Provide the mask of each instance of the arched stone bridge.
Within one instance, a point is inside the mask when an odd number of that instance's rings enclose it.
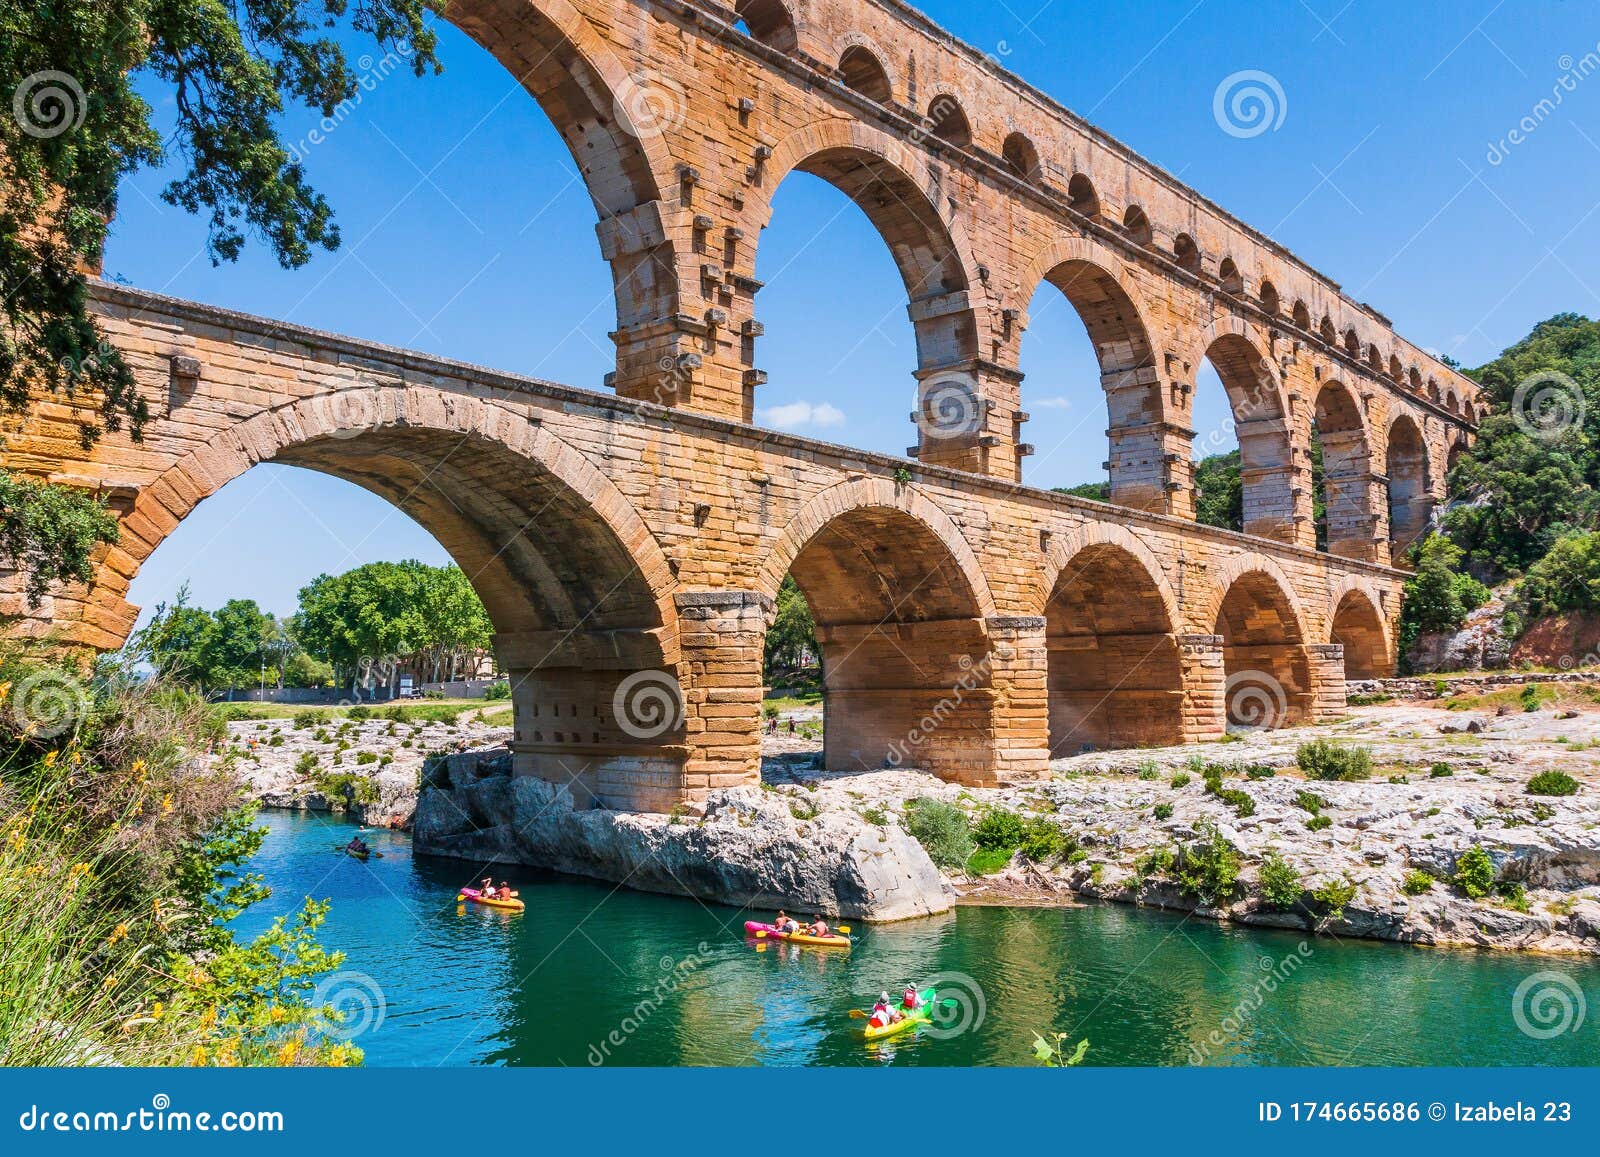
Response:
[[[36,610],[10,594],[1,608],[80,646],[120,646],[137,615],[124,596],[141,563],[196,504],[258,461],[290,462],[346,478],[391,500],[429,529],[474,579],[495,624],[501,661],[514,674],[518,765],[620,807],[662,808],[758,774],[762,641],[779,582],[792,572],[811,602],[825,654],[829,765],[874,767],[900,760],[975,784],[1041,773],[1051,752],[1221,736],[1227,720],[1316,720],[1344,707],[1344,679],[1390,671],[1402,574],[1386,564],[1424,526],[1481,406],[1475,385],[1397,337],[1386,320],[1282,249],[895,0],[744,0],[734,8],[676,0],[453,0],[448,14],[518,76],[563,133],[597,206],[600,251],[616,276],[618,369],[604,394],[544,383],[99,283],[93,297],[156,415],[139,445],[115,435],[85,454],[71,405],[50,399],[6,432],[3,466],[105,494],[125,531],[89,588],[56,591]],[[796,169],[834,183],[867,211],[904,275],[922,382],[913,460],[869,454],[752,427],[763,334],[754,259],[777,185]],[[1047,281],[1068,297],[1095,341],[1107,403],[1112,506],[1020,486],[1026,386],[1016,368],[1033,292]],[[1195,371],[1210,358],[1230,394],[1245,466],[1245,535],[1197,526],[1191,468]],[[1328,551],[1317,552],[1310,477],[1314,434],[1325,456]]]

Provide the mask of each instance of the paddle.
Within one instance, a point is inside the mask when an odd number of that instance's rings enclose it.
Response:
[[[954,1008],[958,1006],[958,1001],[954,998],[943,998],[935,1000],[937,1004],[944,1008]],[[858,1009],[851,1009],[848,1014],[851,1019],[870,1019],[871,1013]]]

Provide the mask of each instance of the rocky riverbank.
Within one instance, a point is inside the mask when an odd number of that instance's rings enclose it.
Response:
[[[1450,697],[1363,705],[1333,725],[1244,735],[1223,744],[1091,754],[1055,761],[1049,783],[966,790],[913,770],[820,772],[816,739],[781,728],[768,738],[762,786],[716,792],[701,811],[668,816],[574,810],[567,792],[537,780],[512,780],[503,746],[508,733],[467,712],[453,722],[336,721],[297,728],[288,721],[233,723],[233,744],[256,797],[269,806],[346,809],[371,823],[415,824],[418,852],[532,865],[762,910],[779,906],[870,920],[898,920],[947,910],[954,903],[1065,903],[1100,900],[1187,910],[1205,918],[1426,944],[1600,953],[1600,693],[1590,681],[1566,679],[1531,685],[1419,685],[1417,692]],[[940,872],[908,829],[906,803],[922,797],[952,804],[975,823],[994,809],[1059,828],[1057,851],[1039,862],[993,855]],[[1372,777],[1358,782],[1312,781],[1297,767],[1297,748],[1313,738],[1370,750]],[[1237,853],[1238,881],[1225,898],[1201,899],[1184,869],[1185,852],[1214,833]],[[1459,886],[1464,856],[1479,847],[1492,867],[1492,888],[1476,898]],[[1549,769],[1572,775],[1579,789],[1571,796],[1529,795],[1528,780]],[[419,798],[424,758],[444,752]],[[1267,865],[1277,873],[1276,888],[1264,887]]]
[[[511,727],[484,723],[483,717],[507,710],[503,705],[454,712],[434,708],[431,718],[412,708],[412,718],[388,718],[380,708],[362,720],[312,710],[290,718],[230,721],[227,755],[231,757],[249,796],[264,806],[283,809],[345,813],[362,823],[408,829],[413,823],[423,765],[432,756],[501,744],[511,737]]]
[[[617,882],[641,890],[685,895],[766,912],[782,906],[796,913],[820,912],[857,919],[895,921],[949,911],[956,895],[918,843],[901,829],[869,823],[850,809],[814,806],[801,788],[791,792],[752,788],[715,791],[699,816],[669,816],[575,808],[569,790],[538,779],[511,776],[509,754],[485,750],[449,756],[430,765],[416,817],[414,844],[416,852],[484,862],[506,862],[541,867]]]

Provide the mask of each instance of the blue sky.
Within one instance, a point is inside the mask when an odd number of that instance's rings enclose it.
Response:
[[[1600,313],[1600,70],[1572,82],[1555,111],[1540,115],[1537,103],[1600,56],[1600,13],[1587,4],[1541,0],[1393,4],[1382,0],[1294,0],[1284,3],[1038,0],[923,0],[927,14],[1291,250],[1387,314],[1416,343],[1478,365],[1554,312]],[[142,173],[125,184],[105,271],[145,288],[597,389],[613,360],[611,279],[595,243],[593,209],[553,128],[507,73],[472,41],[441,26],[442,77],[389,77],[307,159],[313,180],[335,206],[345,244],[290,273],[254,244],[237,265],[209,266],[202,223],[158,201],[165,174]],[[911,443],[913,340],[895,265],[862,214],[832,187],[799,173],[782,186],[758,255],[767,383],[758,394],[758,421],[896,455]],[[146,563],[131,598],[148,608],[188,582],[202,606],[246,596],[277,612],[293,610],[296,590],[317,574],[383,558],[445,559],[427,533],[382,501],[337,480],[290,468],[260,466],[203,504]],[[1034,303],[1022,351],[1028,439],[1039,447],[1025,480],[1048,487],[1101,478],[1106,421],[1091,350],[1072,308],[1048,285]],[[1212,98],[1223,77],[1250,68],[1273,74],[1286,96],[1281,127],[1246,140],[1224,134],[1213,117]],[[1227,413],[1219,384],[1202,376],[1196,426],[1213,430]],[[1528,116],[1536,125],[1517,146],[1500,144]],[[285,137],[300,140],[312,118],[293,115]]]

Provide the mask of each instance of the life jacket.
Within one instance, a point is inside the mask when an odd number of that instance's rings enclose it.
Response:
[[[915,989],[908,988],[904,993],[903,1006],[907,1009],[913,1009],[917,1008],[920,1002],[919,996]]]
[[[886,1005],[881,1002],[875,1006],[871,1017],[869,1023],[876,1027],[886,1027],[890,1022],[890,1012]]]

